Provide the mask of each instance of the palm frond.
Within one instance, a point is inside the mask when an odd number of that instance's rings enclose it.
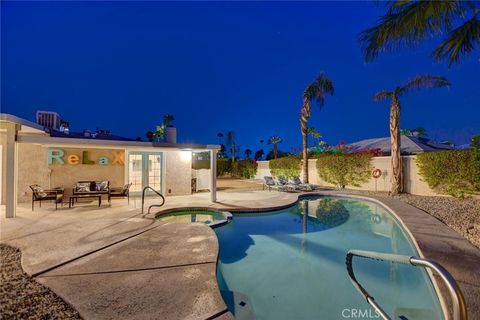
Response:
[[[314,101],[321,109],[323,106],[326,93],[327,94],[334,95],[334,89],[333,82],[328,78],[324,72],[321,72],[317,77],[311,84],[307,86],[303,94],[304,100],[309,101]]]
[[[373,100],[377,102],[380,101],[390,99],[392,97],[393,93],[392,91],[384,90],[377,93],[373,96]]]
[[[446,78],[441,76],[435,76],[427,74],[417,76],[413,79],[408,81],[407,83],[402,86],[398,88],[398,95],[404,94],[409,91],[423,89],[435,88],[447,86],[447,87],[451,85],[450,81]]]
[[[438,61],[448,59],[449,66],[459,62],[460,57],[464,56],[474,50],[476,45],[480,42],[480,22],[477,17],[478,13],[462,25],[450,32],[447,37],[433,52],[433,57]]]
[[[377,25],[362,32],[359,36],[359,41],[361,45],[365,60],[368,62],[376,59],[379,53],[396,49],[403,45],[414,46],[431,35],[440,33],[443,29],[450,30],[454,19],[462,15],[466,9],[464,4],[460,1],[409,1],[402,0],[390,2],[388,10],[386,14],[379,18]]]
[[[284,140],[281,137],[277,136],[273,136],[269,138],[268,143],[269,144],[278,144],[282,142]]]

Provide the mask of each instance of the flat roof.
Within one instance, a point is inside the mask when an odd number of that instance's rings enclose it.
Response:
[[[133,140],[113,140],[97,138],[74,138],[66,136],[61,137],[55,136],[29,135],[17,135],[17,142],[24,143],[32,143],[50,146],[79,147],[90,147],[94,146],[98,148],[115,148],[119,149],[123,148],[136,149],[157,148],[187,150],[220,150],[220,145],[212,144],[186,144],[139,141]],[[11,122],[30,127],[44,132],[50,134],[44,127],[29,121],[10,114],[0,113],[0,121]]]

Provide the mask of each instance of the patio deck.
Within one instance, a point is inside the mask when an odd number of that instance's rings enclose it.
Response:
[[[25,271],[50,288],[72,305],[86,319],[110,319],[155,318],[160,314],[163,319],[227,319],[231,317],[220,295],[216,281],[215,272],[218,244],[214,232],[208,226],[197,224],[179,224],[162,222],[140,214],[139,201],[114,200],[112,207],[97,208],[95,203],[78,206],[69,210],[67,206],[56,211],[52,210],[53,206],[46,203],[42,209],[31,212],[29,203],[20,205],[15,219],[0,219],[1,241],[22,249],[22,264]],[[443,264],[457,279],[466,297],[470,318],[480,318],[480,308],[477,298],[480,294],[480,277],[477,271],[480,264],[480,251],[453,231],[426,213],[397,200],[377,198],[395,211],[412,232],[425,255]],[[218,192],[218,203],[210,203],[208,192],[188,196],[168,197],[164,208],[185,207],[213,207],[235,211],[250,208],[267,208],[288,205],[296,201],[298,194],[246,190],[234,192]],[[338,194],[326,190],[324,194]]]

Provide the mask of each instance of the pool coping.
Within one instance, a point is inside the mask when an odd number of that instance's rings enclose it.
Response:
[[[381,200],[371,196],[366,196],[354,194],[337,190],[321,190],[323,191],[304,192],[300,192],[295,200],[287,204],[277,206],[257,208],[229,208],[223,209],[236,214],[259,212],[260,213],[275,211],[285,209],[293,206],[303,198],[306,198],[312,196],[329,197],[334,197],[364,200],[379,205],[389,212],[395,218],[405,231],[411,242],[417,251],[420,258],[426,258],[424,251],[418,242],[413,232],[404,220],[399,212]],[[448,304],[445,295],[446,292],[441,289],[438,281],[431,270],[426,268],[427,275],[432,284],[439,301],[445,319],[451,319],[451,314],[447,306]],[[406,206],[421,211],[421,210],[407,203],[401,203]],[[427,215],[430,219],[439,220],[427,213],[422,211],[423,214]],[[442,225],[452,231],[449,227],[442,223]],[[462,237],[461,238],[466,242],[470,244],[467,240]],[[441,264],[444,262],[436,260]],[[400,201],[392,198],[393,201]],[[217,251],[217,256],[220,254]]]

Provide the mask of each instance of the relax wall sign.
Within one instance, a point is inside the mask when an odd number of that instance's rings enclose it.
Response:
[[[57,164],[63,165],[66,163],[72,165],[77,165],[81,164],[86,165],[124,165],[124,151],[110,151],[111,156],[102,155],[97,157],[93,157],[90,151],[86,150],[78,152],[73,151],[67,155],[63,149],[53,148],[48,148],[48,165]]]

